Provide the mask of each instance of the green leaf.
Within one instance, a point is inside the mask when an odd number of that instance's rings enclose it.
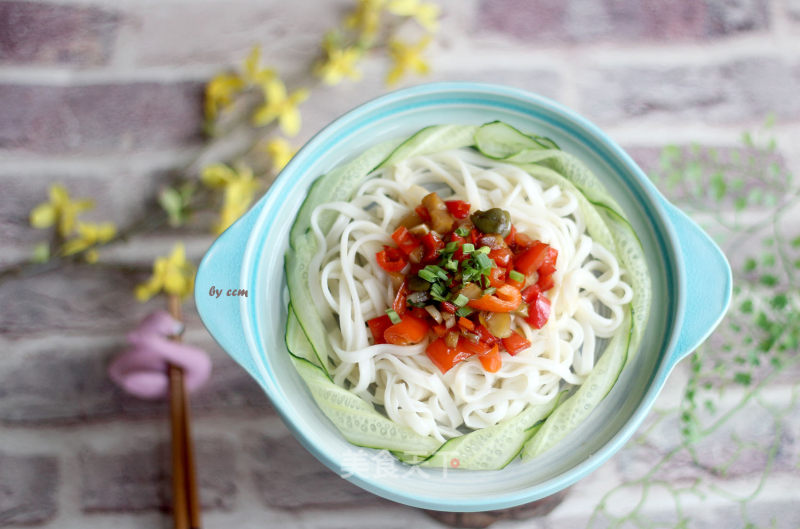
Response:
[[[752,300],[745,300],[741,305],[740,309],[742,313],[749,314],[753,312],[753,304]]]
[[[712,197],[718,201],[722,199],[725,196],[727,188],[726,183],[724,179],[724,175],[720,172],[716,172],[711,178],[710,184],[710,188],[712,195]]]
[[[47,262],[50,258],[50,245],[46,242],[41,242],[34,247],[33,254],[31,260],[35,263],[42,263]]]
[[[746,207],[747,203],[747,199],[744,197],[737,197],[734,202],[734,207],[737,211],[741,211],[742,210]]]
[[[753,205],[757,205],[762,201],[763,197],[763,190],[760,188],[753,188],[748,192],[746,200],[748,204]]]
[[[747,386],[751,384],[752,378],[750,373],[739,372],[734,375],[734,382],[743,385]]]
[[[663,148],[660,155],[659,163],[662,170],[666,171],[672,168],[673,164],[681,158],[681,150],[678,146],[674,145],[670,145]]]
[[[780,293],[775,296],[771,299],[770,303],[772,307],[778,310],[785,308],[788,302],[788,299],[785,293]]]
[[[183,200],[179,191],[175,190],[174,188],[168,187],[161,191],[158,197],[158,202],[168,215],[170,226],[180,226],[183,221]]]
[[[800,236],[798,236],[791,240],[791,246],[794,248],[800,248]]]
[[[744,270],[745,272],[749,272],[753,271],[756,267],[756,260],[752,258],[747,258],[744,264]]]
[[[769,287],[774,287],[778,282],[778,278],[775,276],[771,274],[766,274],[762,276],[761,276],[760,280],[761,284],[762,284]]]

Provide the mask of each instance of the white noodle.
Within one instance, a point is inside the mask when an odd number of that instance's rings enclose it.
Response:
[[[384,409],[387,417],[420,433],[442,440],[463,434],[464,427],[478,430],[519,414],[527,405],[547,402],[557,394],[562,383],[581,384],[597,360],[596,348],[615,333],[623,319],[623,306],[631,301],[632,292],[614,255],[589,237],[575,195],[555,185],[548,188],[529,174],[516,167],[490,160],[468,149],[410,158],[392,167],[375,172],[364,181],[351,201],[322,204],[314,210],[310,221],[319,246],[309,265],[310,290],[323,322],[330,327],[334,353],[331,360],[334,381]],[[520,317],[514,317],[514,324],[533,345],[514,356],[503,354],[503,365],[496,374],[485,371],[476,356],[461,362],[443,375],[425,355],[426,342],[412,346],[372,345],[366,320],[382,315],[391,304],[394,293],[389,276],[377,265],[375,254],[391,241],[390,234],[396,225],[432,189],[446,200],[466,200],[475,209],[506,208],[518,230],[559,250],[554,288],[547,293],[553,303],[550,321],[540,330],[531,327]],[[335,211],[339,216],[326,234],[320,229],[319,221],[322,211]]]

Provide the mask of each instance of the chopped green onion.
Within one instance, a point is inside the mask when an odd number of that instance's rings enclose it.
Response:
[[[468,303],[469,299],[468,297],[462,294],[458,294],[458,295],[453,301],[454,304],[459,307],[463,307],[464,306]]]
[[[517,282],[524,282],[525,278],[525,276],[521,273],[515,270],[513,270],[509,272],[509,279],[510,279]]]
[[[392,323],[395,324],[399,323],[402,321],[400,317],[395,310],[391,309],[386,309],[386,313],[389,317]]]
[[[456,310],[455,315],[461,317],[466,317],[473,313],[475,311],[471,308],[472,307],[464,306]]]
[[[486,254],[490,253],[491,249],[489,246],[481,246],[477,251],[482,254]]]
[[[470,234],[470,230],[467,228],[463,226],[461,226],[455,230],[455,234],[461,237],[465,237]]]
[[[458,261],[452,259],[448,259],[444,266],[445,269],[455,272],[458,270],[458,265],[459,265]]]
[[[491,295],[495,293],[496,292],[496,288],[495,287],[492,287],[485,289],[483,292],[484,295]]]
[[[464,243],[462,247],[462,251],[464,254],[468,254],[472,253],[475,249],[474,245],[470,243]]]
[[[439,279],[446,281],[450,278],[449,277],[446,271],[440,267],[436,265],[427,265],[424,269],[419,272],[421,273],[426,271],[429,273],[435,275]]]
[[[458,248],[458,244],[460,244],[456,241],[452,241],[452,242],[447,243],[444,249],[445,253],[451,253],[455,252]]]
[[[428,269],[423,269],[418,272],[418,276],[424,280],[430,283],[432,283],[437,280],[436,279],[436,274],[427,270]]]
[[[446,296],[446,287],[441,283],[437,282],[432,285],[430,292],[430,295],[434,300],[439,301],[446,301],[445,294]]]
[[[494,265],[493,260],[488,257],[485,253],[478,253],[474,255],[475,264],[480,268],[482,273],[486,270],[490,270]]]

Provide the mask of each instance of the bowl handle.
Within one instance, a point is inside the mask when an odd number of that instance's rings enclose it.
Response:
[[[732,282],[730,265],[717,244],[693,221],[683,212],[668,202],[664,201],[665,208],[676,231],[682,255],[682,261],[686,274],[686,301],[683,321],[678,340],[670,359],[672,365],[689,355],[708,337],[721,320],[730,305]]]
[[[213,337],[229,355],[257,379],[256,371],[243,330],[241,312],[241,301],[249,298],[234,294],[234,289],[247,289],[247,285],[243,284],[241,276],[243,256],[247,241],[261,208],[254,207],[219,236],[206,253],[198,267],[195,283],[194,296],[198,312],[203,323]],[[251,291],[248,296],[255,295]]]

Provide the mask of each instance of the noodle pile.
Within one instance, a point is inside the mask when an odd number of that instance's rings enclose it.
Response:
[[[632,300],[632,291],[615,256],[588,235],[575,195],[556,186],[546,187],[521,168],[488,159],[474,151],[466,149],[408,159],[375,172],[367,177],[349,202],[333,202],[319,205],[312,214],[311,225],[319,246],[309,265],[310,290],[317,310],[327,327],[334,354],[328,369],[336,383],[383,409],[391,420],[441,441],[515,417],[528,405],[548,402],[558,394],[562,383],[580,385],[595,365],[597,349],[621,327],[624,306]],[[424,353],[428,341],[413,346],[371,345],[367,320],[384,314],[396,294],[388,274],[378,266],[374,255],[392,242],[390,235],[400,221],[432,190],[446,200],[463,200],[479,211],[497,207],[508,211],[517,230],[558,249],[555,286],[548,294],[552,302],[551,320],[540,330],[532,328],[518,315],[512,324],[533,345],[515,356],[504,353],[501,369],[495,373],[486,372],[476,356],[459,363],[443,375]],[[320,229],[320,214],[332,211],[338,216],[327,234]]]

